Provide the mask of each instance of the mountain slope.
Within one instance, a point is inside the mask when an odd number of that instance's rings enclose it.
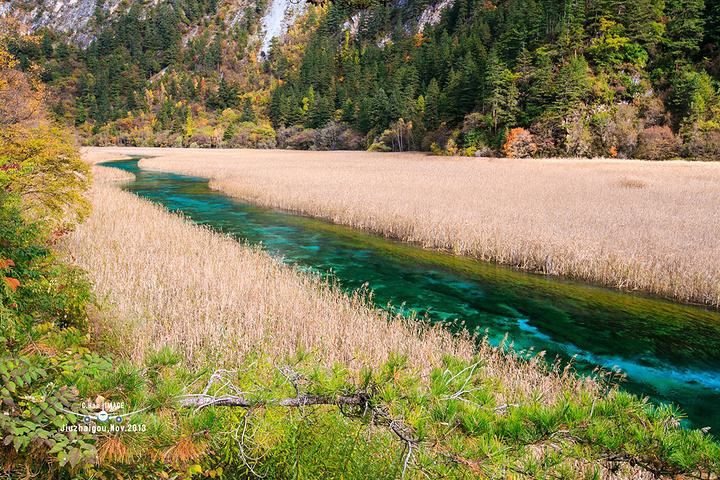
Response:
[[[12,13],[44,32],[41,46],[22,46],[13,51],[28,70],[32,64],[41,64],[58,120],[77,127],[81,137],[93,144],[257,147],[409,149],[431,150],[439,154],[475,154],[519,156],[613,156],[661,159],[681,156],[712,159],[720,156],[720,98],[718,94],[720,10],[714,3],[697,0],[640,0],[631,4],[610,0],[582,4],[569,0],[459,0],[453,1],[401,0],[390,4],[341,2],[317,6],[294,0],[240,2],[209,0],[158,1],[142,7],[136,2],[96,4],[89,0],[30,2],[0,2],[4,14]]]

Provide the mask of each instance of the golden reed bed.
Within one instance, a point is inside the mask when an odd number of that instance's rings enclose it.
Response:
[[[168,212],[163,208],[102,182],[117,175],[109,169],[94,167],[95,184],[90,192],[93,214],[62,242],[61,249],[74,264],[88,271],[95,285],[96,295],[108,304],[105,327],[133,360],[141,363],[148,353],[167,346],[182,353],[189,365],[240,366],[250,357],[279,361],[298,352],[299,347],[314,353],[328,366],[341,362],[356,371],[367,365],[378,367],[394,352],[407,355],[409,364],[421,374],[427,374],[446,354],[468,360],[478,353],[485,360],[484,371],[499,384],[498,394],[510,402],[533,398],[542,390],[543,401],[552,404],[570,389],[578,394],[596,390],[597,384],[587,379],[577,379],[566,372],[548,372],[534,359],[528,362],[509,355],[482,342],[477,345],[467,334],[456,336],[437,326],[430,328],[419,321],[389,315],[372,307],[359,295],[348,296],[323,280],[285,265],[261,250],[247,246]]]
[[[720,163],[709,163],[566,159],[521,160],[432,157],[417,153],[383,154],[360,152],[317,152],[236,150],[138,149],[94,149],[85,149],[88,158],[116,153],[155,155],[140,162],[143,168],[210,177],[214,188],[257,204],[287,209],[421,245],[542,273],[570,276],[623,289],[644,291],[682,301],[720,306]]]

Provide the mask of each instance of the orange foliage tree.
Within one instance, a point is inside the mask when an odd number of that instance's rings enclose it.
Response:
[[[503,147],[503,153],[508,157],[513,157],[517,158],[530,157],[536,153],[538,149],[537,145],[533,141],[533,135],[527,130],[523,128],[514,128],[506,135],[506,142]]]
[[[21,43],[38,43],[38,38],[34,35],[29,35],[23,27],[16,22],[6,19],[0,19],[0,127],[6,128],[12,126],[36,127],[47,122],[44,85],[40,80],[36,69],[32,68],[28,73],[16,69],[18,62],[8,51],[7,46],[8,41],[12,40]]]

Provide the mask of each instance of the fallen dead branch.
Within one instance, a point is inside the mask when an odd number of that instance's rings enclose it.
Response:
[[[179,398],[178,401],[181,407],[188,407],[203,408],[211,405],[218,406],[232,407],[253,408],[262,406],[275,405],[283,407],[301,407],[315,405],[348,405],[363,406],[368,400],[367,394],[357,394],[349,396],[308,395],[302,394],[296,397],[265,400],[253,400],[238,396],[232,395],[215,396],[198,394]]]

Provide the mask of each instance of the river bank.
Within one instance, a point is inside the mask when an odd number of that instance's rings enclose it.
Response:
[[[314,152],[246,150],[224,151],[175,149],[85,148],[86,158],[106,158],[110,154],[154,156],[141,160],[141,167],[212,178],[211,186],[227,194],[263,206],[290,210],[431,248],[542,273],[572,277],[629,291],[640,291],[680,301],[716,306],[720,305],[720,246],[716,240],[720,231],[720,218],[715,214],[720,206],[720,165],[712,163],[556,159],[542,160],[495,159],[450,159],[414,154],[369,154],[365,152]]]
[[[321,472],[341,472],[349,478],[392,478],[425,475],[464,479],[467,475],[560,474],[586,475],[593,472],[601,478],[654,478],[653,468],[607,458],[607,451],[627,452],[612,439],[623,438],[629,446],[649,441],[678,442],[701,454],[680,457],[682,464],[662,454],[663,467],[678,472],[711,469],[718,448],[701,434],[678,429],[670,408],[657,409],[608,385],[576,378],[567,371],[548,371],[541,362],[516,357],[482,343],[477,351],[467,348],[467,340],[391,318],[367,306],[361,297],[348,297],[318,279],[285,267],[264,253],[192,224],[132,195],[96,183],[93,193],[94,215],[67,238],[63,246],[76,264],[89,270],[97,295],[112,305],[105,327],[127,358],[145,372],[147,358],[180,358],[179,371],[166,360],[160,371],[163,388],[176,392],[199,391],[203,384],[179,386],[215,371],[221,381],[213,387],[211,376],[203,393],[214,397],[238,391],[264,407],[239,419],[229,408],[209,407],[199,415],[163,408],[141,416],[154,430],[135,436],[111,436],[101,447],[105,462],[116,458],[118,445],[122,446],[124,463],[145,454],[162,455],[189,469],[195,461],[214,472],[229,465],[226,457],[204,452],[233,451],[234,468],[249,474],[289,475],[288,465],[299,465],[308,479]],[[293,412],[270,406],[272,395],[300,397],[319,392],[373,396],[366,412],[344,413],[328,405]],[[234,442],[226,430],[250,428],[248,436]],[[643,448],[634,449],[630,458],[642,459],[655,454]],[[399,424],[409,441],[392,432]],[[559,440],[564,445],[562,453],[553,447]]]

